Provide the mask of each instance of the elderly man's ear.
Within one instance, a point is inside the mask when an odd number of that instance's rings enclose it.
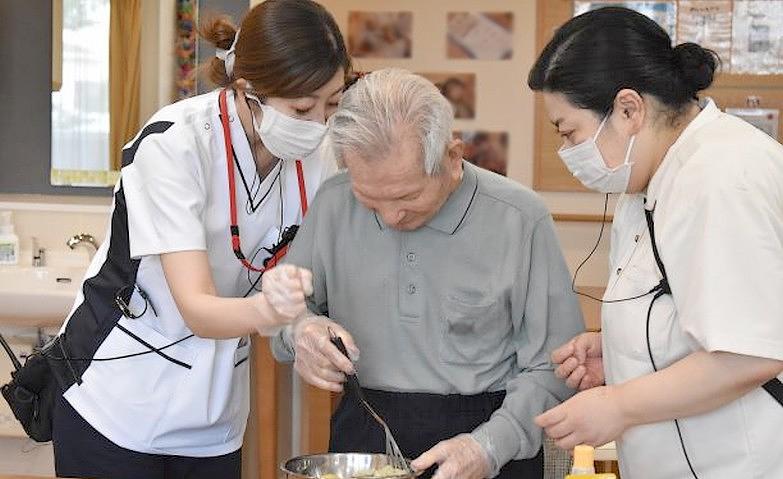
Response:
[[[448,165],[448,170],[460,174],[462,168],[462,164],[465,148],[464,142],[460,139],[452,139],[447,146],[446,155],[448,156],[445,160]]]

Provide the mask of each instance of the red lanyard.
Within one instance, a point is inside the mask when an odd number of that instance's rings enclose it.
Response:
[[[231,139],[226,96],[226,88],[219,93],[219,107],[226,152],[230,210],[230,229],[232,248],[235,255],[248,270],[262,273],[268,268],[274,267],[287,253],[288,245],[282,248],[266,261],[264,267],[254,267],[241,251],[239,228],[237,218],[236,193],[236,187],[233,157],[233,149]],[[303,167],[300,159],[295,161],[298,180],[302,218],[306,214],[308,207]]]

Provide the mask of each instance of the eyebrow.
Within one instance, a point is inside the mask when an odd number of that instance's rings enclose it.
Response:
[[[404,199],[420,192],[420,189],[405,191],[403,195],[396,191],[395,194],[389,196],[392,198],[381,198],[385,200],[387,199],[396,200]],[[373,196],[358,189],[354,188],[354,191],[360,195],[365,197],[369,199],[378,199],[378,196]]]

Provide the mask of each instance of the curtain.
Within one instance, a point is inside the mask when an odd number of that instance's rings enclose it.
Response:
[[[52,176],[53,184],[69,183],[57,181],[54,172],[59,170],[106,171],[109,166],[109,121],[108,50],[107,39],[109,35],[109,0],[63,0],[62,59],[62,85],[59,91],[52,93]]]
[[[109,43],[110,47],[109,57],[110,127],[109,153],[111,170],[119,170],[121,166],[121,149],[136,133],[139,127],[140,56],[141,0],[111,0],[110,27]]]

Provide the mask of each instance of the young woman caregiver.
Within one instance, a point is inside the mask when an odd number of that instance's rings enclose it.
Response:
[[[615,212],[610,257],[612,274],[603,301],[601,333],[582,334],[553,353],[558,375],[584,391],[535,419],[562,448],[583,444],[600,445],[616,439],[622,479],[718,479],[783,477],[783,405],[778,400],[783,362],[783,146],[750,125],[721,111],[711,100],[697,101],[697,94],[711,85],[717,62],[714,54],[691,42],[673,47],[666,31],[643,15],[621,8],[605,8],[574,18],[561,27],[544,50],[529,75],[529,87],[542,92],[548,115],[564,142],[559,155],[573,174],[588,188],[605,193],[623,193]]]
[[[270,269],[259,282],[260,271],[284,254],[286,240],[293,234],[321,182],[333,172],[333,166],[321,161],[315,152],[325,132],[325,120],[336,107],[351,65],[338,27],[326,9],[311,0],[267,0],[249,11],[238,31],[225,19],[214,20],[203,28],[203,36],[217,47],[219,56],[210,63],[210,77],[222,88],[166,107],[157,112],[124,150],[121,179],[116,188],[108,236],[93,260],[75,305],[61,333],[62,354],[71,359],[59,367],[65,392],[55,411],[53,438],[57,476],[89,478],[240,478],[240,448],[249,408],[248,335],[258,331],[267,336],[296,316],[297,311],[274,310],[260,288],[276,281],[307,281],[307,276],[291,267]]]

